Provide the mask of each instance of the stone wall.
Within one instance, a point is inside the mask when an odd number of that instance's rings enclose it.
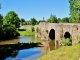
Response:
[[[80,24],[78,23],[53,23],[41,22],[39,25],[35,26],[35,29],[38,27],[40,30],[40,32],[38,34],[35,30],[36,33],[35,32],[35,37],[39,37],[43,40],[52,40],[49,38],[49,34],[51,30],[51,29],[55,30],[55,43],[57,41],[59,45],[63,44],[61,42],[63,37],[64,38],[66,33],[69,33],[72,37],[72,44],[78,43],[77,35],[78,36],[80,36]]]
[[[23,29],[30,30],[31,32],[31,28],[35,26],[29,25],[23,25],[22,27],[21,25],[19,29]]]

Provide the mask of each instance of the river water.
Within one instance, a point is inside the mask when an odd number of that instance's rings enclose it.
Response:
[[[52,41],[43,41],[44,46],[42,47],[36,47],[27,49],[17,50],[15,54],[14,55],[16,56],[13,56],[13,54],[7,57],[6,56],[4,60],[35,60],[40,57],[47,53],[48,52],[55,49],[55,43]],[[29,41],[33,41],[38,40],[40,39],[36,39],[33,37],[28,36],[24,37],[20,37],[17,39],[15,39],[3,41],[0,42],[0,45],[8,44],[12,44],[20,42],[21,43],[25,42],[23,43],[25,43]],[[0,56],[0,58],[1,58],[1,57]]]

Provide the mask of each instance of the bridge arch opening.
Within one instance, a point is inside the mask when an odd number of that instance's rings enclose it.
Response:
[[[70,38],[70,33],[69,32],[65,32],[64,36],[65,40],[66,38]]]
[[[51,40],[55,40],[55,30],[53,29],[51,29],[49,33],[49,37]]]

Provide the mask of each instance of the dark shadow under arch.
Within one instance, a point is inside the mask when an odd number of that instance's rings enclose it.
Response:
[[[64,37],[65,38],[70,38],[70,33],[69,32],[65,32]]]
[[[55,30],[53,29],[51,29],[49,33],[49,37],[51,40],[55,40]]]

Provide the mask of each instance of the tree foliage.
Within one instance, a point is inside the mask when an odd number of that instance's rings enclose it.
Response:
[[[47,19],[47,22],[53,23],[57,23],[57,19],[56,15],[53,15],[51,14],[49,19]]]
[[[5,36],[3,37],[8,38],[15,37],[19,35],[17,31],[16,30],[15,26],[11,25],[5,25],[3,26],[3,30],[5,34]]]
[[[71,18],[70,16],[70,22],[75,23],[75,22],[78,23],[80,22],[80,0],[69,0],[70,6],[70,14]]]
[[[69,23],[69,19],[70,18],[66,17],[62,19],[62,23]]]
[[[20,26],[20,20],[18,16],[18,14],[17,14],[13,11],[11,11],[7,13],[5,17],[3,22],[5,26],[6,25],[13,25],[17,28],[21,27]]]
[[[14,11],[10,11],[10,13],[9,11],[3,19],[3,15],[0,14],[0,39],[3,39],[12,38],[20,35],[19,34],[16,30],[19,26],[19,23],[20,21],[18,16]]]
[[[21,25],[24,25],[25,23],[26,22],[24,18],[22,18],[20,19]]]
[[[61,23],[61,18],[58,18],[57,21],[57,23]]]
[[[32,25],[36,25],[37,24],[37,20],[35,18],[31,18],[30,22]]]
[[[3,21],[3,16],[4,15],[0,14],[0,29],[2,27]]]
[[[25,25],[31,25],[30,21],[26,20],[25,23]]]

